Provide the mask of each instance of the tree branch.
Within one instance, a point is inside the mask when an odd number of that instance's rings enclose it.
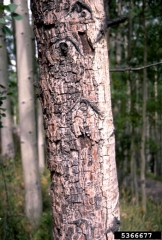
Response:
[[[156,66],[162,64],[162,62],[158,62],[160,63],[156,63],[144,66],[135,68],[128,67],[123,69],[110,69],[110,72],[120,72],[135,71],[139,71],[144,69],[147,68],[154,66]]]
[[[109,19],[107,23],[107,28],[110,27],[114,27],[112,26],[119,25],[121,23],[125,22],[127,19],[127,17],[126,16],[122,16],[114,19]]]

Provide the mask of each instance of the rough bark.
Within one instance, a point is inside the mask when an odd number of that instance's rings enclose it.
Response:
[[[12,131],[12,123],[11,114],[10,101],[9,96],[6,95],[7,93],[7,91],[6,92],[6,94],[2,96],[6,97],[6,98],[1,106],[1,108],[7,109],[6,110],[6,111],[0,113],[5,113],[6,116],[1,118],[2,125],[3,127],[1,130],[1,147],[2,155],[13,159],[15,155],[15,151],[14,146]],[[7,89],[8,76],[8,69],[7,52],[5,40],[5,37],[2,31],[2,26],[0,23],[0,46],[2,46],[2,48],[0,48],[0,84],[4,86],[6,88],[1,90],[3,91]],[[3,12],[1,10],[0,15],[1,18],[3,13]],[[0,4],[3,4],[3,0],[0,0]]]
[[[15,21],[16,33],[16,49],[17,65],[18,87],[18,95],[20,127],[21,154],[22,159],[23,171],[25,187],[25,206],[26,214],[33,225],[37,224],[41,215],[42,211],[42,200],[40,183],[38,162],[37,155],[36,129],[36,125],[34,103],[33,80],[33,69],[32,52],[31,33],[31,29],[29,23],[28,9],[27,5],[27,1],[15,0],[12,2],[18,5],[17,12],[18,13],[23,16],[23,20],[19,21]]]
[[[47,152],[47,164],[51,174],[52,183],[51,188],[53,223],[53,239],[58,240],[81,240],[114,239],[113,232],[119,230],[119,197],[116,168],[115,159],[115,148],[114,129],[111,105],[107,45],[107,40],[104,34],[106,23],[106,17],[103,0],[95,1],[76,1],[72,0],[56,1],[39,1],[33,0],[31,5],[34,18],[34,31],[37,39],[38,47],[38,58],[40,73],[40,81],[37,85],[39,98],[41,102],[43,110]]]

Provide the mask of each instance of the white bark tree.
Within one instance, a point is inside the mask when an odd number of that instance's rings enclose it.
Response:
[[[12,129],[12,120],[11,115],[10,100],[9,96],[6,95],[7,93],[7,91],[6,92],[6,94],[4,95],[6,98],[3,102],[2,108],[6,109],[6,111],[0,113],[5,113],[6,116],[1,118],[1,120],[3,127],[1,130],[1,145],[2,155],[10,158],[14,158],[15,154],[13,138]],[[0,84],[4,86],[5,88],[7,90],[7,84],[9,76],[8,75],[8,67],[7,52],[5,40],[5,37],[2,31],[2,26],[0,23],[0,46],[2,46],[2,48],[0,48]],[[2,17],[3,12],[0,12],[0,17]],[[0,3],[1,4],[3,4],[3,1],[1,0]],[[2,91],[4,90],[3,88]]]
[[[148,69],[144,68],[143,73],[143,82],[142,93],[143,97],[142,108],[142,120],[141,139],[141,147],[140,151],[141,159],[141,170],[140,174],[141,180],[141,186],[142,202],[142,206],[144,213],[146,210],[146,182],[145,184],[146,178],[145,174],[146,168],[146,153],[145,149],[146,139],[146,133],[147,117],[146,113],[147,99],[147,87],[148,89],[147,82],[147,70]],[[147,31],[145,15],[147,1],[143,0],[143,19],[144,37],[144,51],[143,60],[145,67],[147,64]]]
[[[40,182],[38,161],[37,154],[36,128],[36,124],[34,103],[33,80],[33,69],[32,50],[31,33],[31,29],[29,23],[29,17],[28,12],[27,1],[15,0],[12,2],[18,5],[16,12],[23,16],[23,20],[15,22],[16,32],[16,49],[17,65],[18,87],[19,109],[20,129],[21,151],[22,162],[25,187],[25,206],[26,214],[29,219],[34,225],[38,223],[42,212],[42,199]]]
[[[37,126],[38,142],[38,153],[39,167],[40,173],[43,173],[45,168],[45,151],[44,146],[45,148],[44,140],[44,136],[43,121],[43,117],[41,105],[39,100],[37,103]]]

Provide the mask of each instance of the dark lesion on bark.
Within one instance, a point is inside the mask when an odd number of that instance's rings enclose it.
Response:
[[[77,1],[72,5],[70,13],[71,12],[76,12],[78,13],[78,17],[85,18],[90,15],[90,18],[92,18],[92,11],[90,7],[85,3],[80,1]]]
[[[64,41],[64,42],[67,41],[71,42],[78,52],[82,55],[79,45],[79,43],[73,35],[69,36],[66,36],[62,38],[63,37],[59,37],[57,38],[51,39],[51,44],[55,44],[59,42]]]
[[[68,48],[68,46],[66,42],[61,42],[59,46],[60,46],[60,48],[62,55],[67,56]]]
[[[94,49],[90,40],[89,40],[87,35],[86,32],[78,32],[78,34],[81,40],[83,48],[83,51],[85,55],[92,54],[94,54]]]
[[[112,223],[112,226],[108,229],[106,229],[108,230],[104,233],[107,234],[111,232],[113,232],[114,233],[119,231],[120,227],[120,220],[118,220],[118,218],[114,216],[114,219]]]
[[[77,1],[72,5],[71,12],[75,12],[76,11],[79,15],[80,13],[80,17],[86,17],[86,11],[88,11],[91,15],[92,13],[92,11],[90,7],[85,3],[80,1]]]
[[[89,100],[85,98],[81,98],[80,102],[81,102],[85,103],[93,109],[97,114],[102,116],[102,113],[101,112],[95,104]]]

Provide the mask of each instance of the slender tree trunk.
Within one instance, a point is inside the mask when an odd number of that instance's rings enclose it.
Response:
[[[25,185],[25,201],[26,214],[29,219],[34,225],[38,223],[42,212],[42,200],[40,183],[38,162],[37,155],[36,129],[35,112],[34,104],[33,81],[33,65],[32,54],[31,33],[31,29],[29,23],[28,9],[27,5],[27,1],[15,0],[13,2],[18,5],[17,12],[18,13],[23,16],[23,20],[19,21],[15,21],[16,31],[16,49],[17,63],[18,85],[19,108],[20,128],[21,152],[23,168],[23,172]]]
[[[71,0],[46,2],[42,0],[38,1],[32,0],[32,9],[34,17],[34,31],[37,39],[38,47],[38,57],[40,72],[40,82],[38,82],[39,96],[43,109],[47,151],[47,164],[51,174],[52,183],[51,188],[53,223],[53,237],[55,240],[86,239],[92,240],[103,239],[114,239],[114,231],[118,230],[119,226],[119,197],[116,168],[115,159],[115,150],[114,129],[111,106],[109,74],[107,50],[107,40],[103,33],[106,21],[103,0],[95,1],[91,2],[87,0],[83,2]]]
[[[39,169],[40,173],[42,173],[44,172],[45,164],[45,158],[44,139],[43,119],[43,117],[41,105],[39,100],[38,97],[35,103],[37,107],[37,112],[36,110],[37,116],[37,143],[38,155]],[[35,36],[32,28],[33,24],[33,17],[32,20],[32,24],[31,28],[32,36],[32,45],[33,51],[32,49],[33,58],[32,56],[33,60],[34,78],[34,82],[36,82],[38,78],[37,70],[36,55],[36,45]]]
[[[40,173],[43,173],[44,172],[45,164],[45,160],[44,143],[44,138],[43,121],[43,117],[41,105],[39,100],[38,99],[37,106],[37,126],[38,132],[37,130],[38,138],[38,153],[39,167]]]
[[[136,174],[137,169],[135,155],[135,148],[134,137],[135,133],[134,126],[132,130],[131,143],[131,169],[132,183],[131,187],[132,189],[132,197],[135,197],[135,202],[138,206],[139,204],[139,198],[138,189],[137,176],[137,172]]]
[[[146,210],[146,198],[145,179],[145,169],[146,161],[145,148],[146,130],[146,112],[147,94],[147,70],[146,67],[143,71],[143,95],[142,114],[142,129],[141,144],[141,148],[140,152],[141,158],[141,184],[142,202],[142,206],[145,213]],[[147,31],[146,26],[144,13],[146,5],[145,0],[143,0],[143,17],[144,35],[144,62],[144,66],[147,65]]]
[[[132,197],[133,197],[135,193],[134,184],[134,160],[135,155],[134,148],[134,128],[132,119],[131,118],[131,122],[128,122],[128,126],[131,128],[129,134],[131,134],[131,140],[130,157],[130,164],[131,182],[131,189]],[[129,4],[129,24],[128,41],[128,59],[127,63],[129,67],[131,63],[130,62],[132,54],[132,15],[133,5],[133,1],[131,0]],[[128,115],[132,116],[131,115],[131,111],[135,110],[134,109],[134,104],[132,99],[133,89],[133,85],[131,77],[131,73],[129,71],[128,76],[127,84],[128,88],[128,96],[130,96],[130,100],[128,100]]]
[[[158,127],[159,129],[158,124],[158,114],[157,110],[155,110],[155,114],[154,119],[155,117],[154,133],[154,140],[155,142],[159,142],[159,134]],[[161,159],[160,157],[158,158],[158,154],[154,153],[153,152],[154,156],[152,156],[153,158],[153,169],[152,169],[154,174],[157,175],[157,159]],[[157,77],[157,73],[155,73],[154,91],[155,100],[156,104],[158,100],[158,86]]]
[[[122,52],[121,46],[121,42],[122,40],[121,31],[119,27],[117,34],[116,41],[116,68],[119,68],[121,61],[121,50]],[[120,17],[121,13],[121,6],[122,8],[121,4],[121,0],[119,0],[118,3],[118,14]]]
[[[14,158],[15,154],[14,144],[13,140],[12,129],[12,123],[11,114],[10,101],[9,96],[5,95],[7,94],[7,91],[6,92],[6,94],[1,97],[5,97],[7,98],[3,100],[3,104],[0,107],[6,109],[6,111],[0,113],[5,113],[6,116],[1,118],[2,125],[3,127],[1,130],[1,145],[2,155],[10,158]],[[0,23],[0,46],[2,46],[2,48],[0,48],[0,84],[4,86],[6,88],[1,90],[3,91],[7,89],[8,76],[8,69],[7,52],[5,40],[5,37],[1,29],[2,29],[2,25]],[[2,17],[3,12],[0,12],[0,17]],[[4,1],[0,0],[0,4],[3,4],[3,2]]]

